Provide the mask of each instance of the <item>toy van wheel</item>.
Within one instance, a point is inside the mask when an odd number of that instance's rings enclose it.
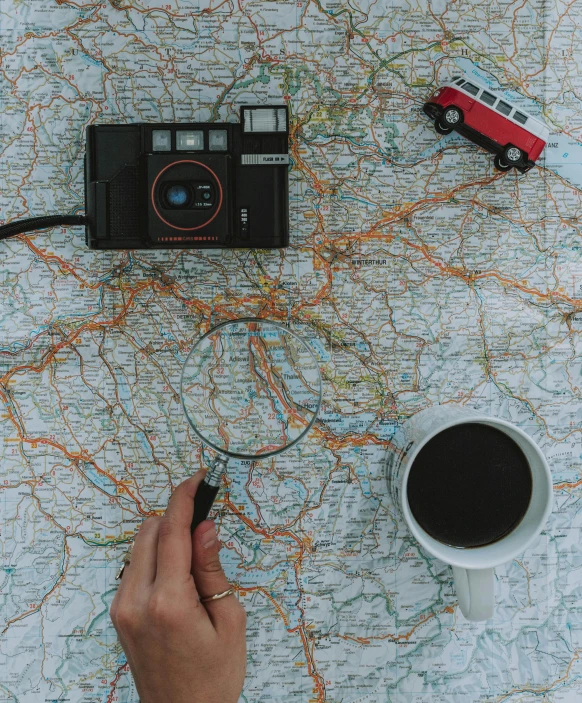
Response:
[[[504,172],[510,171],[513,167],[513,165],[507,163],[502,159],[500,155],[496,155],[494,159],[494,164],[495,168],[499,171]]]
[[[435,130],[440,134],[443,135],[447,135],[453,132],[453,129],[450,127],[443,126],[440,122],[438,118],[437,118],[434,123]]]
[[[517,165],[521,163],[523,159],[524,155],[522,151],[518,147],[508,144],[505,148],[503,154],[503,161],[508,164]]]
[[[448,106],[444,111],[440,119],[440,123],[444,126],[449,128],[453,128],[459,125],[463,122],[463,115],[462,110],[454,106]]]

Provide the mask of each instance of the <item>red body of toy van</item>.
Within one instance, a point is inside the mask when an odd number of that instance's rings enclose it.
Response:
[[[549,137],[549,128],[540,120],[518,109],[504,98],[476,80],[455,77],[450,81],[444,83],[423,106],[423,111],[434,121],[436,130],[442,134],[448,134],[454,130],[495,155],[495,165],[498,170],[507,171],[514,167],[523,173],[532,168],[543,150]]]

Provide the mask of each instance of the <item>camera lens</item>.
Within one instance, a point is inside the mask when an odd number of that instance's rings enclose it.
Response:
[[[186,204],[189,198],[189,190],[185,186],[181,185],[172,185],[166,190],[165,195],[167,201],[170,207],[178,207],[182,206]]]

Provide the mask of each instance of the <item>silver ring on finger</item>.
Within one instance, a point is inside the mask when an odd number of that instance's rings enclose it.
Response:
[[[200,598],[200,602],[203,603],[211,601],[215,601],[234,594],[236,590],[232,587],[227,590],[221,593],[210,596],[204,597],[205,598]]]
[[[115,577],[116,580],[120,580],[122,578],[126,565],[130,564],[133,545],[133,541],[132,541],[128,550],[123,554],[122,559],[122,564]]]

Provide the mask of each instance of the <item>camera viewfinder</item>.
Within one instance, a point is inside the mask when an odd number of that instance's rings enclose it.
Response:
[[[176,132],[176,150],[204,150],[204,132],[201,130],[180,130]]]

